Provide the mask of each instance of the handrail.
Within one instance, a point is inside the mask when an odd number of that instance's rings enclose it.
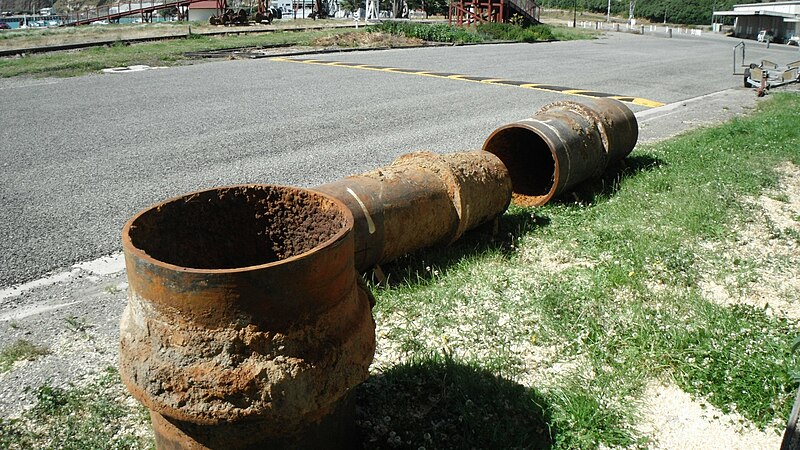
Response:
[[[510,4],[514,6],[517,10],[527,16],[526,18],[532,22],[536,23],[540,22],[540,8],[535,1],[529,0],[508,0]]]
[[[158,10],[174,7],[185,6],[203,0],[151,0],[147,1],[143,0],[130,0],[126,2],[121,2],[114,5],[106,5],[68,13],[64,25],[69,26],[83,25],[102,20],[113,20],[132,15],[151,13]],[[117,8],[116,12],[111,12],[111,8]],[[122,10],[122,6],[127,6],[126,10]]]
[[[742,57],[742,65],[744,65],[745,55],[745,51],[746,45],[744,41],[740,41],[737,45],[733,47],[733,75],[742,75],[741,73],[737,73],[736,57],[737,51],[738,48],[741,47]]]

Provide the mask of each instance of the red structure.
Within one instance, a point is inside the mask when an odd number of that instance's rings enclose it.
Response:
[[[64,25],[69,26],[73,26],[89,24],[93,22],[103,21],[114,22],[123,17],[141,15],[142,22],[150,22],[152,19],[153,12],[163,9],[177,8],[179,12],[185,9],[187,5],[203,0],[131,0],[115,4],[110,4],[87,9],[79,11],[71,12],[65,17]],[[217,0],[218,10],[220,2],[224,7],[224,0]]]
[[[523,22],[534,24],[540,23],[540,7],[535,0],[451,0],[449,11],[449,23],[459,25],[469,25],[487,22],[508,23],[514,21],[515,14]]]

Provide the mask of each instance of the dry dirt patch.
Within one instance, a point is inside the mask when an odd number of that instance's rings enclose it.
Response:
[[[724,414],[713,406],[693,400],[691,396],[672,384],[662,385],[654,381],[645,389],[644,402],[641,408],[642,420],[639,430],[645,435],[652,436],[654,440],[650,448],[657,450],[666,449],[701,450],[721,449],[730,450],[741,450],[776,449],[780,447],[781,436],[772,431],[759,431],[749,424],[747,420],[736,414]]]
[[[732,267],[744,261],[752,267],[750,276],[744,282],[736,271],[731,272],[721,280],[705,278],[700,285],[706,298],[719,304],[727,305],[741,303],[764,309],[771,313],[794,319],[800,319],[800,303],[798,299],[800,288],[800,168],[790,162],[776,169],[781,176],[778,186],[759,197],[745,199],[745,204],[755,212],[753,220],[740,224],[735,231],[736,241],[719,244],[710,244],[718,254],[725,255],[724,264]]]

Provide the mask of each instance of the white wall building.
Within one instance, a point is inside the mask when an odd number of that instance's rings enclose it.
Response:
[[[800,1],[779,1],[770,3],[757,3],[734,5],[733,11],[714,11],[714,17],[731,17],[735,18],[734,27],[734,35],[738,37],[755,39],[759,32],[763,30],[771,31],[775,41],[784,42],[793,36],[800,36]]]

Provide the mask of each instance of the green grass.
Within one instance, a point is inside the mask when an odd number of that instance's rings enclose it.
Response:
[[[525,26],[511,24],[491,23],[483,23],[473,27],[460,27],[444,24],[431,24],[389,21],[368,27],[372,30],[435,42],[472,43],[496,41],[537,42],[545,41],[585,39],[594,37],[598,33],[592,33],[581,30],[569,30],[547,25]]]
[[[127,398],[116,371],[109,368],[98,380],[85,387],[60,388],[44,385],[36,391],[37,404],[17,419],[0,419],[0,449],[29,449],[98,450],[114,448],[125,449],[154,449],[154,443],[148,427],[149,415],[141,405],[122,400]]]
[[[796,387],[790,376],[795,364],[789,341],[798,334],[798,323],[757,306],[716,304],[710,301],[704,288],[710,282],[722,285],[734,300],[760,288],[763,271],[780,271],[774,260],[736,252],[741,224],[757,220],[747,198],[769,193],[779,179],[775,168],[789,161],[800,166],[800,118],[784,113],[800,108],[800,96],[777,94],[755,115],[712,129],[690,133],[664,143],[640,148],[622,164],[609,170],[604,179],[584,185],[562,200],[537,209],[511,208],[501,221],[501,239],[473,235],[448,248],[411,255],[383,269],[389,276],[389,287],[376,288],[376,320],[389,357],[378,354],[378,366],[391,368],[394,359],[416,361],[417,355],[441,351],[524,385],[534,387],[547,406],[554,448],[593,448],[643,445],[647,438],[635,431],[636,402],[650,383],[667,378],[694,397],[727,413],[735,411],[759,429],[781,428],[789,412]],[[795,229],[773,232],[770,239],[794,240]]]
[[[0,373],[9,371],[15,362],[23,360],[33,360],[40,356],[45,355],[50,353],[46,347],[36,345],[24,339],[20,339],[4,348],[0,352]]]
[[[192,38],[131,45],[116,44],[110,47],[96,47],[73,53],[32,54],[21,58],[0,58],[0,77],[11,77],[23,75],[65,77],[75,76],[98,71],[105,68],[134,65],[167,66],[185,63],[187,59],[183,53],[247,47],[255,47],[280,44],[310,45],[314,40],[334,34],[349,32],[352,30],[331,30],[327,31],[270,33],[272,34],[217,37],[194,35]]]
[[[445,24],[429,24],[408,22],[392,21],[388,21],[369,26],[369,30],[373,31],[399,35],[431,42],[443,42],[466,43],[483,42],[484,38],[468,29]]]

